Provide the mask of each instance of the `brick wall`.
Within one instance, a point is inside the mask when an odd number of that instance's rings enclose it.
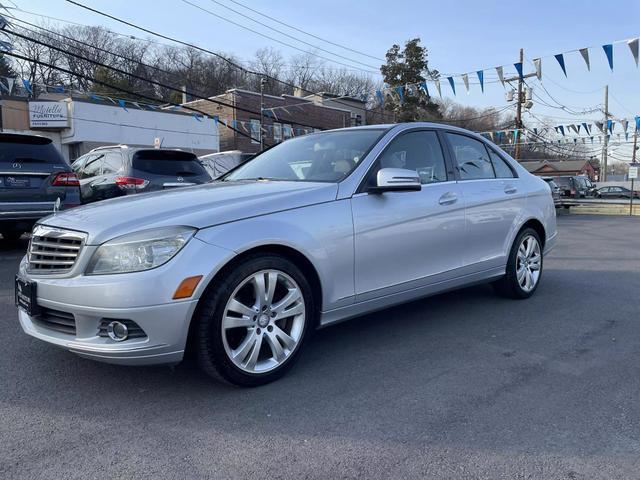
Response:
[[[311,101],[298,97],[286,95],[279,97],[264,95],[264,101],[265,109],[276,107],[285,107],[273,110],[275,118],[268,114],[264,117],[264,123],[266,130],[264,138],[265,147],[275,144],[273,124],[279,124],[282,128],[282,138],[284,139],[287,130],[291,131],[295,137],[303,133],[298,130],[329,129],[340,128],[350,125],[350,112],[345,110],[333,108],[315,104]],[[217,115],[222,119],[236,120],[238,130],[250,135],[250,121],[259,122],[260,118],[260,94],[241,90],[231,90],[222,95],[211,98],[233,106],[221,106],[205,100],[191,101],[188,105],[212,116]],[[219,124],[220,142],[220,150],[239,150],[250,153],[258,152],[260,148],[259,141],[253,141],[249,138]],[[290,125],[290,130],[284,127]],[[241,122],[245,122],[244,128]]]

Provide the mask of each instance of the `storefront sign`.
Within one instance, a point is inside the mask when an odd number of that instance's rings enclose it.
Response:
[[[36,129],[40,128],[47,129],[63,129],[69,127],[69,122],[67,102],[45,101],[29,102],[29,117],[30,127]]]

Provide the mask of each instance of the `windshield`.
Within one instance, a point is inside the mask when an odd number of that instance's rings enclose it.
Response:
[[[227,176],[223,181],[232,181],[254,179],[261,179],[316,182],[339,182],[348,176],[356,167],[385,131],[381,129],[361,129],[336,131],[314,134],[289,140],[264,152],[237,169]]]

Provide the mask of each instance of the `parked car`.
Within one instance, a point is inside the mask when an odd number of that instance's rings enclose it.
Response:
[[[598,198],[631,198],[632,193],[634,198],[640,198],[640,193],[636,191],[633,192],[625,187],[619,186],[606,186],[597,189],[595,196]]]
[[[561,176],[557,177],[553,177],[554,182],[560,187],[560,193],[561,197],[579,198],[591,197],[595,195],[596,188],[589,178],[582,176]]]
[[[85,203],[132,194],[194,185],[208,182],[212,179],[193,153],[171,149],[159,149],[137,148],[121,145],[117,146],[99,147],[80,157],[72,164],[72,168],[79,178],[82,200]]]
[[[232,169],[244,163],[252,158],[256,154],[244,153],[238,150],[228,151],[215,153],[201,156],[199,159],[213,179],[218,178]]]
[[[44,219],[34,228],[28,255],[21,262],[15,287],[20,323],[26,333],[91,359],[123,364],[179,363],[188,345],[192,347],[201,367],[210,375],[238,385],[260,385],[278,378],[293,366],[313,329],[411,300],[480,282],[492,282],[499,293],[521,300],[534,294],[542,279],[543,257],[556,243],[556,212],[546,183],[481,136],[457,127],[425,123],[348,128],[311,134],[286,141],[262,153],[217,181],[196,187],[154,193],[89,205]],[[389,330],[402,328],[401,321],[390,319]],[[47,251],[43,246],[56,245],[57,251]]]
[[[556,183],[552,177],[541,177],[549,186],[555,206],[557,207],[560,206],[561,202],[560,195],[560,188]]]
[[[63,210],[80,204],[79,182],[77,178],[49,138],[38,136],[0,133],[0,235],[7,241],[17,240],[23,233],[30,230],[38,219],[51,213],[56,208]]]

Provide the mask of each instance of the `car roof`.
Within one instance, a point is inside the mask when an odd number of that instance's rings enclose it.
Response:
[[[47,145],[52,143],[52,140],[50,138],[38,135],[31,135],[8,133],[0,133],[0,143],[15,143],[35,145]]]

